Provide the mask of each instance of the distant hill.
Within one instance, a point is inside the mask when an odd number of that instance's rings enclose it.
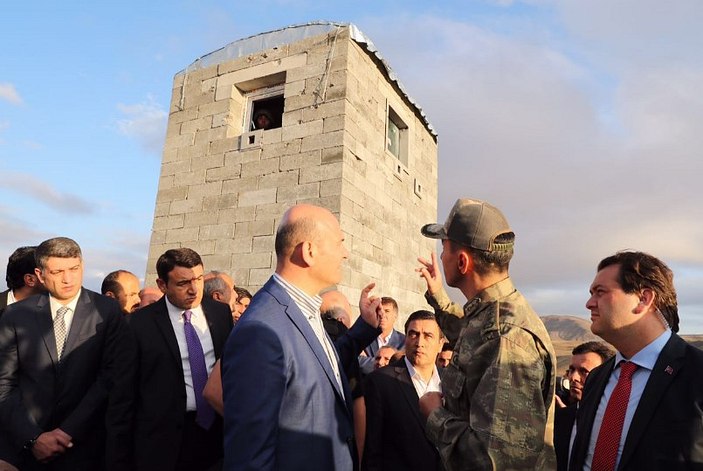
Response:
[[[590,320],[579,317],[567,315],[551,315],[542,317],[542,320],[551,338],[557,357],[557,374],[560,375],[568,368],[573,348],[582,343],[590,341],[605,342],[590,331]],[[684,339],[693,345],[699,348],[703,348],[703,335],[681,335]]]

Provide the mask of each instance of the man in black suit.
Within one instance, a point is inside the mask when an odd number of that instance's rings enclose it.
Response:
[[[44,292],[44,289],[35,272],[36,267],[35,256],[34,257],[36,247],[32,246],[24,246],[15,250],[9,257],[6,272],[6,281],[8,289],[0,293],[0,317],[7,306],[38,293]]]
[[[368,375],[364,387],[367,416],[367,427],[362,466],[363,470],[431,471],[441,469],[438,451],[425,436],[425,420],[419,412],[419,397],[430,391],[441,392],[440,380],[435,361],[442,347],[443,336],[433,313],[422,310],[411,313],[405,325],[405,357]]]
[[[617,348],[616,356],[589,373],[577,416],[577,432],[571,453],[569,469],[665,470],[703,469],[703,352],[684,341],[677,335],[679,320],[672,271],[661,261],[650,255],[639,252],[620,252],[601,261],[590,290],[591,294],[586,306],[591,312],[592,331]],[[615,419],[614,403],[626,404],[624,418]]]
[[[222,459],[222,421],[202,398],[203,375],[209,375],[216,361],[221,356],[223,346],[232,327],[231,311],[226,304],[204,298],[203,262],[196,252],[187,248],[167,250],[157,261],[157,285],[164,294],[160,300],[135,312],[130,317],[129,324],[136,338],[138,350],[135,407],[134,445],[135,470],[186,470],[191,471],[206,470]]]
[[[88,470],[113,469],[125,464],[124,437],[117,434],[121,422],[129,419],[129,412],[120,393],[125,391],[123,382],[134,359],[134,347],[116,302],[82,287],[83,265],[80,247],[71,239],[59,237],[45,241],[36,248],[36,275],[49,292],[10,305],[0,321],[0,448],[1,458],[24,470]]]
[[[572,351],[572,355],[567,372],[567,378],[569,382],[568,396],[565,404],[558,395],[554,395],[557,406],[555,410],[554,433],[554,443],[557,460],[557,471],[566,471],[568,467],[569,451],[573,426],[586,379],[592,370],[606,361],[615,354],[604,342],[590,341],[577,345]]]

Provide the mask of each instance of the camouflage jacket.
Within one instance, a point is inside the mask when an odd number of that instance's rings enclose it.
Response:
[[[443,292],[427,298],[434,307],[440,324],[449,339],[455,343],[454,356],[442,379],[445,405],[429,414],[426,429],[427,436],[438,448],[447,471],[460,470],[547,470],[557,469],[552,439],[553,429],[553,402],[556,360],[550,339],[542,322],[508,277],[484,290],[466,304],[462,314]]]

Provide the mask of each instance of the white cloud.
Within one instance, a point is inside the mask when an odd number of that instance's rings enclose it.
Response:
[[[137,141],[148,152],[160,155],[164,141],[168,115],[166,111],[158,104],[150,100],[147,102],[129,105],[125,104],[118,104],[117,108],[126,117],[117,121],[116,125],[119,132],[124,135]]]
[[[5,188],[30,197],[61,213],[70,214],[82,214],[80,215],[93,214],[95,211],[95,203],[72,193],[60,191],[53,187],[47,182],[39,179],[32,175],[27,173],[15,172],[3,172],[3,177],[0,181],[0,188]]]
[[[12,104],[16,105],[20,105],[24,102],[21,97],[12,83],[5,82],[0,84],[0,100],[4,100]]]
[[[671,60],[659,66],[644,50],[630,58],[613,27],[611,39],[600,37],[597,53],[584,44],[577,45],[578,55],[568,53],[576,47],[564,39],[525,27],[519,39],[473,25],[436,17],[404,18],[391,23],[372,23],[376,29],[367,31],[417,101],[423,107],[439,134],[439,184],[438,219],[442,221],[457,197],[470,196],[486,199],[503,208],[518,236],[512,272],[541,314],[584,314],[584,297],[600,259],[620,249],[645,250],[669,262],[687,262],[703,274],[703,256],[698,248],[703,237],[703,187],[699,183],[703,162],[699,155],[703,144],[703,102],[698,91],[703,75],[698,59],[685,64]],[[630,45],[648,45],[659,41],[642,20],[641,27],[631,27]],[[665,54],[665,47],[659,43],[653,57]],[[673,57],[688,57],[684,49],[677,50]],[[690,30],[675,37],[691,38]],[[607,55],[610,45],[620,53]],[[682,296],[691,299],[685,287]],[[699,31],[695,45],[703,36]]]

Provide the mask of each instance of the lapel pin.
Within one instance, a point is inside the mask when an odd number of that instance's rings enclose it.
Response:
[[[674,371],[672,367],[671,366],[667,366],[664,371],[668,374],[671,375],[672,375]]]

